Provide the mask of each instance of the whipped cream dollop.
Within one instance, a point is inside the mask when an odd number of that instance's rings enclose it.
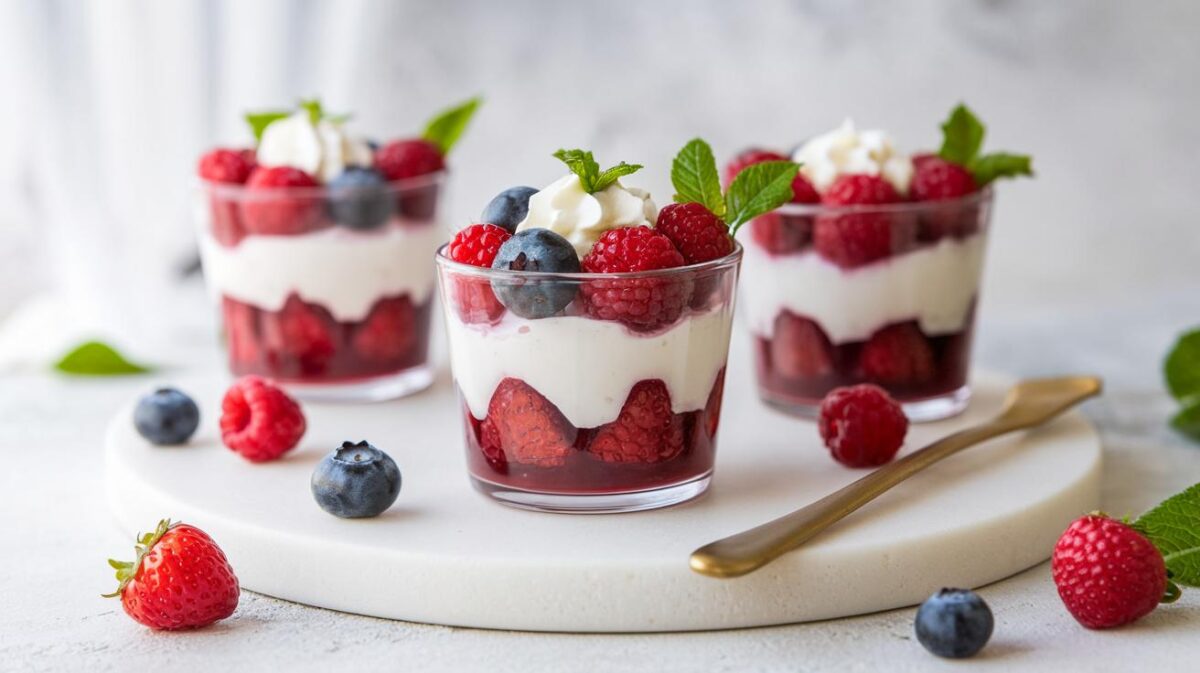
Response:
[[[530,197],[527,216],[517,227],[518,231],[534,228],[545,228],[561,235],[573,245],[581,259],[588,254],[595,242],[606,232],[612,229],[641,225],[654,226],[658,210],[647,192],[634,188],[627,188],[616,182],[605,189],[595,193],[586,192],[578,176],[572,174],[557,180]]]
[[[897,151],[889,135],[880,130],[857,130],[852,120],[847,118],[838,128],[810,139],[794,152],[792,160],[801,164],[801,172],[814,186],[818,192],[823,192],[840,176],[846,174],[864,174],[881,176],[890,183],[902,194],[906,194],[912,177],[913,168],[910,156]]]
[[[309,112],[302,109],[285,118],[273,122],[264,129],[257,151],[257,162],[264,166],[289,166],[302,170],[326,183],[339,174],[348,166],[369,166],[372,162],[372,151],[362,138],[353,138],[345,132],[340,123],[326,119],[314,122]]]

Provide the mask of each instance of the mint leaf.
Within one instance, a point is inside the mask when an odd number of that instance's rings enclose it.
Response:
[[[999,178],[1023,176],[1032,176],[1031,157],[1027,155],[1020,155],[1001,152],[988,154],[974,159],[967,167],[972,174],[978,186],[982,187]]]
[[[474,97],[461,104],[442,111],[429,121],[422,135],[424,139],[436,145],[444,156],[448,154],[450,150],[462,136],[476,111],[482,103],[482,98]]]
[[[1162,554],[1172,581],[1187,586],[1200,587],[1200,484],[1196,484],[1164,501],[1137,519],[1132,525],[1146,536],[1159,550]]]
[[[1200,441],[1200,396],[1193,396],[1183,400],[1183,407],[1171,418],[1171,426],[1181,433],[1196,441]]]
[[[943,143],[938,153],[940,157],[948,161],[965,166],[969,165],[977,156],[982,146],[985,131],[985,127],[980,121],[965,105],[960,103],[952,111],[948,119],[942,124],[943,136]]]
[[[577,149],[561,149],[555,152],[553,156],[566,164],[571,171],[579,177],[584,190],[590,193],[595,191],[594,187],[600,175],[600,169],[591,152]]]
[[[319,99],[303,99],[298,103],[298,107],[308,112],[311,123],[315,125],[325,117],[325,114],[321,103]]]
[[[752,165],[741,171],[730,185],[726,198],[728,210],[726,217],[732,237],[741,225],[757,216],[775,209],[793,198],[792,184],[800,167],[797,163],[786,161],[772,161]]]
[[[1200,329],[1195,329],[1181,335],[1169,353],[1164,363],[1164,371],[1167,387],[1172,396],[1180,400],[1200,394]]]
[[[632,174],[639,170],[644,166],[636,164],[628,164],[622,161],[617,165],[601,172],[592,187],[591,192],[597,192],[602,191],[617,181],[620,177]]]
[[[247,113],[243,116],[245,120],[251,128],[253,134],[256,142],[260,141],[265,130],[271,123],[289,117],[291,112],[283,111],[265,111],[267,112]]]
[[[59,371],[68,374],[98,376],[138,374],[148,372],[149,368],[129,362],[115,349],[101,342],[91,341],[79,345],[61,358],[54,366]]]
[[[690,202],[699,203],[719,217],[724,217],[726,210],[726,203],[722,193],[720,179],[714,155],[710,146],[703,139],[695,138],[687,143],[678,153],[672,162],[671,180],[676,192],[674,200],[681,203]]]

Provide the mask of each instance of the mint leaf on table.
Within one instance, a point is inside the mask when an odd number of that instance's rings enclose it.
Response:
[[[54,366],[60,372],[76,375],[97,376],[125,375],[145,373],[151,370],[146,367],[132,363],[112,347],[97,341],[90,341],[77,346],[61,358]]]
[[[1132,525],[1149,539],[1162,553],[1172,582],[1193,587],[1200,587],[1200,484],[1196,484],[1180,493],[1167,499],[1138,518]]]
[[[256,142],[260,141],[265,130],[271,123],[288,117],[292,113],[285,111],[265,111],[267,112],[247,113],[243,116],[245,120],[251,128],[253,134]]]
[[[967,166],[978,186],[982,187],[999,178],[1023,176],[1033,176],[1031,156],[998,152],[984,155],[975,159]]]
[[[422,137],[438,147],[443,156],[447,155],[464,133],[475,113],[482,103],[482,98],[474,97],[460,104],[439,112],[427,124]]]
[[[564,162],[573,173],[579,177],[583,189],[589,193],[593,193],[604,190],[617,181],[620,177],[634,173],[641,169],[643,165],[622,163],[602,171],[591,152],[578,149],[559,149],[553,156]]]
[[[757,216],[775,209],[793,198],[792,183],[796,176],[800,166],[790,161],[772,161],[752,165],[744,169],[735,177],[726,195],[727,213],[726,218],[732,237],[741,225]]]
[[[676,192],[674,200],[681,203],[692,202],[699,203],[719,217],[724,217],[727,208],[714,155],[710,146],[703,139],[695,138],[687,143],[678,153],[672,162],[671,180]]]
[[[961,102],[952,111],[948,119],[942,124],[943,142],[938,154],[942,158],[950,162],[966,166],[977,156],[982,146],[985,132],[984,124]]]
[[[1200,329],[1195,329],[1181,335],[1164,361],[1164,373],[1168,389],[1172,396],[1181,401],[1187,398],[1200,395]]]

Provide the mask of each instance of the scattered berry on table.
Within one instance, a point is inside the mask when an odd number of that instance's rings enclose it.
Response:
[[[377,516],[389,508],[396,500],[401,488],[401,473],[393,459],[384,452],[365,441],[356,443],[345,442],[320,462],[314,470],[311,479],[311,490],[316,501],[321,508],[332,515],[343,518],[363,518]]]
[[[683,450],[684,442],[683,419],[672,412],[670,395],[663,380],[642,380],[632,388],[623,405],[617,419],[600,427],[587,447],[588,452],[606,462],[629,463],[655,463],[675,457]]]
[[[242,219],[247,232],[268,235],[291,235],[305,233],[322,225],[323,207],[321,199],[312,191],[321,187],[316,179],[304,171],[287,166],[256,168],[246,184],[247,192],[241,204]]]
[[[953,658],[971,658],[984,647],[992,635],[994,624],[994,617],[987,603],[975,592],[965,589],[943,588],[926,600],[918,609],[915,620],[915,631],[918,641],[930,652],[940,657]]]
[[[874,333],[860,351],[858,365],[859,374],[871,381],[887,385],[909,385],[927,382],[936,375],[935,359],[932,347],[915,323],[908,322],[888,326]]]
[[[1053,578],[1064,605],[1080,624],[1090,629],[1104,629],[1120,626],[1137,620],[1153,611],[1163,598],[1167,587],[1168,578],[1163,556],[1150,540],[1129,525],[1102,515],[1093,514],[1079,518],[1070,525],[1055,545],[1051,561]]]
[[[420,139],[394,140],[379,148],[374,154],[374,166],[389,182],[428,174],[443,170],[445,166],[444,156],[436,145],[428,141]]]
[[[689,202],[668,204],[659,213],[655,229],[668,237],[683,257],[686,264],[696,264],[724,257],[733,251],[733,242],[725,222],[699,203]]]
[[[903,443],[908,427],[908,421],[899,404],[882,389],[869,383],[837,388],[826,394],[819,411],[818,428],[821,436],[832,455],[839,462],[850,467],[873,467],[889,462],[896,454]]]
[[[574,444],[575,430],[554,404],[521,380],[507,377],[498,386],[489,403],[488,414],[484,422],[484,433],[493,452],[499,451],[510,462],[543,467],[554,467],[564,463]]]
[[[564,237],[548,229],[534,228],[518,232],[501,245],[492,263],[492,268],[513,271],[560,273],[578,273],[581,267],[575,249]],[[565,308],[577,296],[578,284],[573,282],[505,276],[492,278],[491,287],[502,304],[514,313],[524,318],[537,319],[552,316]]]
[[[276,459],[297,446],[306,429],[306,421],[300,406],[282,390],[260,377],[248,376],[237,381],[226,393],[222,403],[222,415],[220,419],[221,436],[225,445],[252,462],[263,462]]]
[[[184,443],[193,435],[199,424],[199,410],[196,404],[189,396],[174,388],[161,388],[141,398],[134,411],[134,425],[141,436],[151,443],[158,445],[176,445]]]
[[[585,311],[594,318],[618,321],[637,331],[651,331],[676,321],[690,302],[694,282],[687,274],[677,276],[624,279],[599,279],[585,281],[580,289]],[[646,226],[612,229],[602,235],[582,263],[583,271],[590,273],[616,273],[658,270],[684,266],[684,258],[668,237]]]
[[[350,166],[328,183],[331,214],[336,221],[350,229],[361,230],[373,229],[383,224],[393,212],[395,200],[387,187],[387,180],[375,169],[366,167]]]
[[[845,269],[864,265],[910,249],[916,241],[917,229],[916,219],[911,213],[870,211],[819,215],[814,226],[814,247],[824,257]],[[891,184],[881,177],[861,174],[850,174],[839,177],[824,194],[822,204],[829,206],[879,206],[901,203],[902,199]]]
[[[491,200],[483,211],[480,221],[502,227],[510,233],[514,233],[517,227],[525,218],[528,212],[529,198],[539,190],[523,185],[506,189]]]
[[[120,597],[125,612],[132,618],[142,624],[156,630],[179,630],[203,627],[230,616],[238,605],[240,590],[237,578],[223,552],[208,534],[193,526],[161,520],[155,531],[139,537],[136,547],[136,559],[131,562],[108,561],[120,583],[116,591],[105,597]]]

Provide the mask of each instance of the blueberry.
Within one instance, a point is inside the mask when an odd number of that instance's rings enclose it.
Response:
[[[395,200],[389,192],[386,179],[375,169],[366,167],[350,166],[328,183],[330,203],[330,211],[334,219],[346,227],[357,230],[366,230],[375,228],[383,224],[392,213]]]
[[[385,453],[364,440],[357,443],[347,442],[323,459],[314,470],[311,480],[311,488],[313,495],[320,507],[329,513],[342,518],[360,518],[377,516],[394,503],[401,489],[401,474],[395,462]]]
[[[139,434],[151,443],[158,445],[175,445],[185,443],[193,434],[199,425],[199,409],[193,400],[185,394],[173,388],[161,388],[141,398],[134,411],[134,424]]]
[[[511,233],[515,233],[518,224],[525,219],[528,212],[529,198],[539,190],[526,186],[517,186],[505,190],[492,199],[485,208],[481,216],[480,222],[493,224],[504,228]]]
[[[993,615],[987,604],[975,592],[964,589],[943,588],[934,594],[921,605],[915,618],[915,630],[917,639],[927,650],[936,655],[949,658],[965,658],[973,656],[983,648],[992,634],[994,624]]]
[[[562,236],[544,228],[532,228],[517,233],[502,245],[493,261],[492,268],[531,272],[576,273],[580,272],[580,263],[574,247]],[[537,319],[554,315],[567,306],[575,297],[578,287],[576,283],[543,279],[522,278],[517,275],[494,278],[491,282],[492,288],[498,299],[512,312],[524,318]]]

